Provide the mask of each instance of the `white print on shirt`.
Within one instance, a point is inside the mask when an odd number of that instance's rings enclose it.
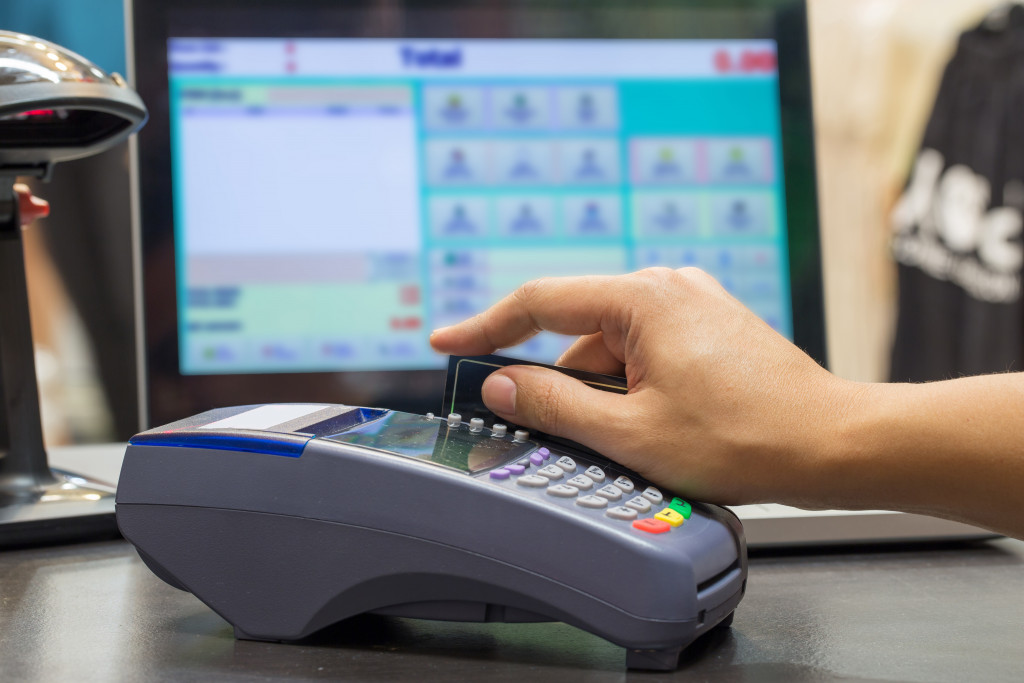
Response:
[[[965,165],[956,165],[946,168],[944,156],[934,149],[923,149],[917,158],[908,187],[892,213],[893,251],[896,260],[908,266],[917,267],[937,279],[953,282],[979,300],[1001,303],[1016,301],[1020,296],[1020,273],[1024,255],[1021,238],[1024,227],[1023,203],[1024,185],[1019,181],[1009,181],[1004,188],[1004,204],[1016,204],[990,208],[991,188],[989,181]]]

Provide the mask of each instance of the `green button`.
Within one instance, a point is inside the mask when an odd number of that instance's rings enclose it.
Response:
[[[677,511],[686,519],[690,519],[692,512],[691,504],[675,496],[670,503],[669,507]]]

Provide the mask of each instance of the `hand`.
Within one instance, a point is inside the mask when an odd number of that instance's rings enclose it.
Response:
[[[14,190],[18,197],[20,219],[23,225],[27,225],[37,219],[45,217],[49,215],[49,203],[45,200],[39,198],[32,195],[30,188],[26,184],[15,183]]]
[[[529,366],[510,366],[494,372],[483,384],[483,399],[491,410],[506,420],[578,441],[672,490],[704,501],[733,504],[771,501],[819,507],[827,503],[816,497],[813,482],[816,459],[827,456],[837,423],[858,386],[831,375],[727,293],[713,278],[700,270],[655,268],[624,276],[541,279],[526,284],[482,314],[457,325],[435,331],[430,340],[436,351],[475,356],[518,344],[542,329],[581,336],[558,361],[559,365],[627,377],[629,392],[625,396],[599,391],[555,371]]]

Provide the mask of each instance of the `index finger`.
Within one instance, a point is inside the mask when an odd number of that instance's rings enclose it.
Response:
[[[518,344],[544,330],[565,334],[584,335],[602,331],[605,326],[616,323],[621,312],[611,291],[624,285],[623,276],[584,276],[574,277],[545,278],[528,282],[485,311],[461,323],[434,331],[430,339],[431,344],[437,351],[463,355],[481,355]]]

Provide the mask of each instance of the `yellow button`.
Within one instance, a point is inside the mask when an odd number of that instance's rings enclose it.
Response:
[[[664,521],[671,525],[673,527],[678,527],[682,525],[685,520],[682,514],[670,508],[666,508],[654,515],[654,518]]]

